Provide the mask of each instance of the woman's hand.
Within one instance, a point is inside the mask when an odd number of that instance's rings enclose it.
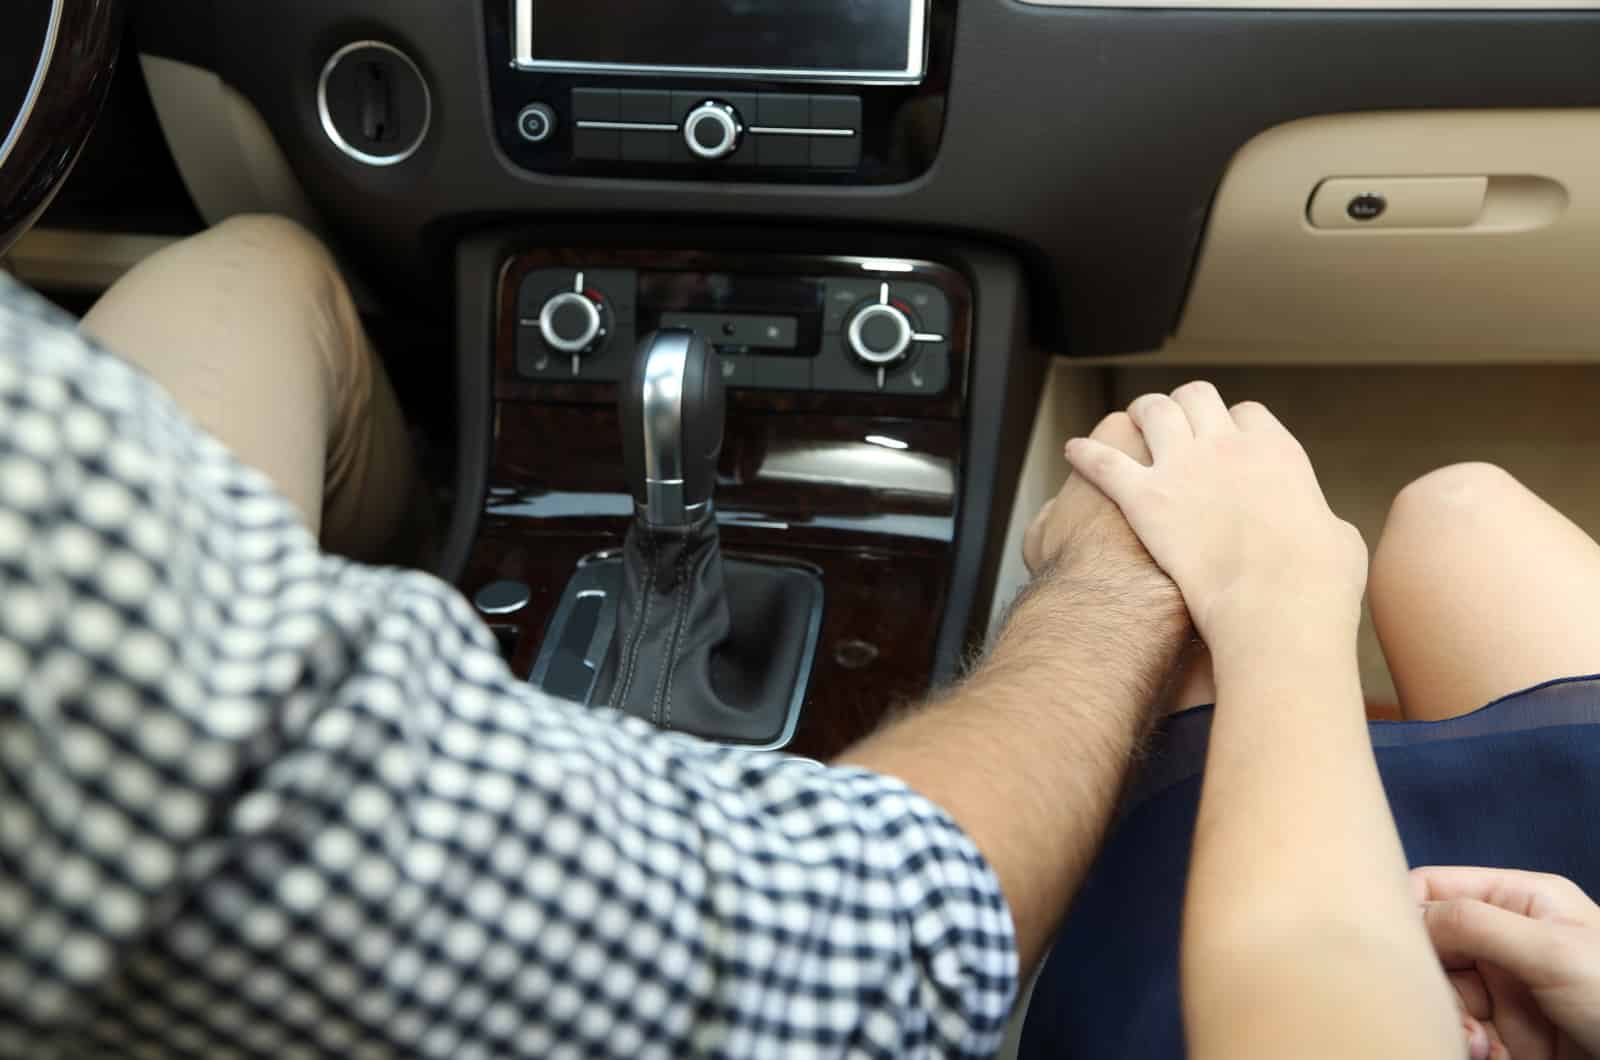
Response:
[[[1473,1060],[1577,1060],[1600,1056],[1600,907],[1570,880],[1547,874],[1483,868],[1421,868],[1411,874],[1430,937],[1458,995],[1471,1036]]]
[[[1148,468],[1124,452],[1090,438],[1069,441],[1066,456],[1075,469],[1116,503],[1152,556],[1180,588],[1199,633],[1216,652],[1223,641],[1249,648],[1265,631],[1303,623],[1308,608],[1355,631],[1364,586],[1368,554],[1358,532],[1330,511],[1308,458],[1298,442],[1264,406],[1251,402],[1227,408],[1213,385],[1195,381],[1167,395],[1151,394],[1138,398],[1128,409],[1153,454]]]

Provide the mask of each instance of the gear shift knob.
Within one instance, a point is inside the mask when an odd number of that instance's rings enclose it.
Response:
[[[725,395],[719,359],[704,340],[693,331],[665,328],[643,338],[618,401],[626,468],[638,520],[646,526],[666,528],[690,526],[710,511],[724,431]]]

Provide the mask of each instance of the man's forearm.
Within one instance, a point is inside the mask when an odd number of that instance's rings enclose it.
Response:
[[[967,831],[997,874],[1013,914],[1024,972],[1038,959],[1099,847],[1137,743],[1151,724],[1156,703],[1188,635],[1188,618],[1176,589],[1156,568],[1082,556],[1041,573],[1020,599],[987,658],[967,680],[926,707],[888,727],[845,755],[845,761],[898,777],[942,807]]]

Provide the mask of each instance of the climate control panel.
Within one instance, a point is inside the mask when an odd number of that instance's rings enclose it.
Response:
[[[592,383],[620,382],[639,338],[658,328],[683,328],[699,332],[718,355],[727,386],[753,390],[943,397],[952,389],[956,349],[963,349],[952,291],[911,263],[826,259],[839,265],[836,273],[797,274],[760,271],[614,267],[609,265],[531,268],[521,276],[516,293],[515,364],[518,376],[529,381]],[[886,275],[863,275],[882,266]]]

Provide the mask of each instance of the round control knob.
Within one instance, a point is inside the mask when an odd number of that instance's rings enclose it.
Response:
[[[603,334],[603,321],[600,309],[591,299],[582,294],[570,291],[555,295],[546,302],[539,316],[539,327],[545,343],[552,349],[565,354],[581,354],[587,352]]]
[[[700,105],[690,112],[685,120],[683,132],[688,149],[697,157],[707,160],[720,160],[734,153],[738,148],[744,129],[737,111],[729,104],[713,100]]]
[[[874,304],[861,309],[850,322],[847,329],[847,338],[850,349],[860,360],[875,366],[890,365],[904,358],[912,345],[915,331],[907,315],[893,304]]]

